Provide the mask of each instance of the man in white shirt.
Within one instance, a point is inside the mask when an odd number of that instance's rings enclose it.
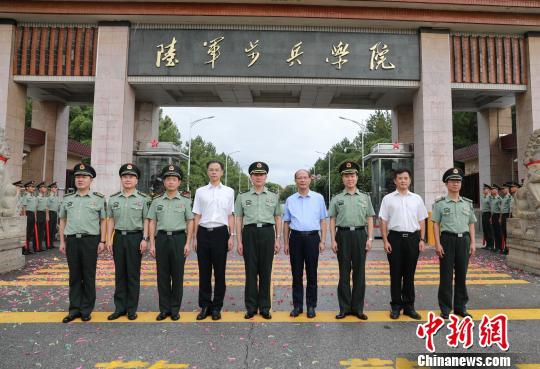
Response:
[[[223,164],[215,159],[207,163],[207,173],[210,180],[209,184],[196,190],[193,207],[194,219],[194,235],[193,248],[197,252],[199,271],[199,305],[201,309],[196,320],[202,320],[211,315],[213,320],[221,320],[221,312],[226,288],[225,275],[227,252],[233,248],[234,230],[234,190],[222,184],[220,180],[223,174]],[[213,301],[212,298],[212,270],[213,268],[215,284]]]
[[[391,311],[390,316],[393,320],[398,318],[402,309],[404,314],[418,321],[422,317],[415,311],[414,304],[415,298],[414,277],[419,254],[425,247],[425,220],[428,216],[427,210],[421,197],[409,191],[411,180],[411,173],[408,169],[402,168],[394,171],[394,182],[397,189],[383,198],[380,208],[379,215],[381,222],[381,232],[390,267],[391,285]]]

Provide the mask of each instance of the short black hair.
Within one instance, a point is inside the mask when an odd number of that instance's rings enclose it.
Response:
[[[206,166],[207,170],[211,164],[219,164],[219,165],[222,171],[223,169],[224,171],[224,165],[221,161],[217,160],[211,160],[207,162]]]
[[[398,168],[393,171],[393,177],[394,181],[397,177],[397,176],[403,173],[407,173],[412,180],[412,175],[411,171],[407,168]]]

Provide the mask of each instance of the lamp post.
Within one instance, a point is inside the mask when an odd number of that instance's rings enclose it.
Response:
[[[193,126],[200,122],[204,120],[212,119],[215,117],[213,116],[207,116],[209,117],[204,117],[196,120],[189,123],[189,137],[188,158],[188,163],[187,184],[187,191],[190,192],[190,176],[191,160],[191,156],[192,136],[192,130]]]
[[[233,154],[240,152],[239,150],[231,152],[230,152],[226,154],[225,169],[225,185],[227,185],[228,175],[228,157]]]
[[[364,170],[364,163],[363,159],[364,155],[364,136],[365,124],[352,119],[340,116],[339,118],[353,123],[359,126],[361,134],[361,143],[362,149],[361,147],[362,161],[362,173]]]
[[[328,204],[330,204],[331,196],[331,151],[329,151],[328,154]],[[317,153],[321,154],[326,155],[326,153],[319,151],[314,151]]]

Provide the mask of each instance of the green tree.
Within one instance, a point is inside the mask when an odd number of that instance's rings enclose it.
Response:
[[[181,136],[180,132],[178,128],[171,118],[167,115],[163,116],[163,112],[161,108],[159,111],[159,142],[171,142],[177,145],[181,146],[181,139],[180,141]]]
[[[453,144],[454,150],[468,146],[474,144],[478,142],[478,137],[477,116],[476,112],[453,112]]]
[[[70,107],[68,137],[75,140],[87,145],[91,145],[92,134],[93,106],[88,106],[83,105],[79,106],[74,106]]]

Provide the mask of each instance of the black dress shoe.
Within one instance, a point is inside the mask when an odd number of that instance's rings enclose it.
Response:
[[[409,310],[404,310],[404,312],[403,314],[410,317],[411,318],[416,320],[420,320],[422,319],[420,314],[418,313],[413,309]]]
[[[91,315],[82,315],[81,317],[81,321],[86,322],[90,321],[91,319]]]
[[[455,315],[461,316],[463,318],[467,317],[471,317],[472,319],[472,315],[470,314],[466,311],[457,311],[459,312],[455,312],[454,311]]]
[[[207,307],[203,307],[198,315],[197,314],[196,320],[203,320],[210,315],[211,315],[210,309]]]
[[[211,316],[212,314],[212,320],[215,321],[216,321],[221,319],[221,314],[220,310],[213,310]]]
[[[303,313],[303,309],[301,308],[294,307],[292,311],[290,312],[290,316],[293,317],[297,317],[301,314]]]
[[[449,313],[443,312],[441,312],[440,317],[442,317],[444,319],[449,319]]]
[[[315,318],[316,314],[315,309],[314,307],[308,307],[307,310],[307,317],[310,318]]]
[[[392,310],[390,313],[390,318],[396,320],[394,319],[398,319],[400,315],[400,311],[396,310]]]
[[[250,319],[254,317],[256,313],[252,311],[247,311],[244,316],[244,319]]]
[[[28,251],[23,249],[22,254],[23,255],[30,255],[30,252]]]
[[[368,320],[368,316],[366,314],[358,312],[354,312],[352,315],[356,316],[358,319],[363,320]]]
[[[115,312],[111,314],[106,318],[110,321],[115,320],[122,316],[126,315],[126,313],[124,312]]]
[[[263,318],[268,320],[272,319],[271,313],[268,311],[261,311],[260,314]]]
[[[337,319],[344,319],[347,315],[351,314],[350,313],[340,310],[338,314],[334,317]]]
[[[171,320],[176,321],[180,319],[180,314],[178,313],[174,314],[171,315]]]
[[[136,320],[138,316],[136,313],[131,313],[127,315],[128,320]]]
[[[69,314],[67,316],[63,318],[62,322],[64,323],[68,323],[80,317],[80,315],[78,314],[73,314],[75,315]]]
[[[168,313],[160,312],[156,318],[157,321],[161,321],[167,318],[170,314],[171,313]]]

